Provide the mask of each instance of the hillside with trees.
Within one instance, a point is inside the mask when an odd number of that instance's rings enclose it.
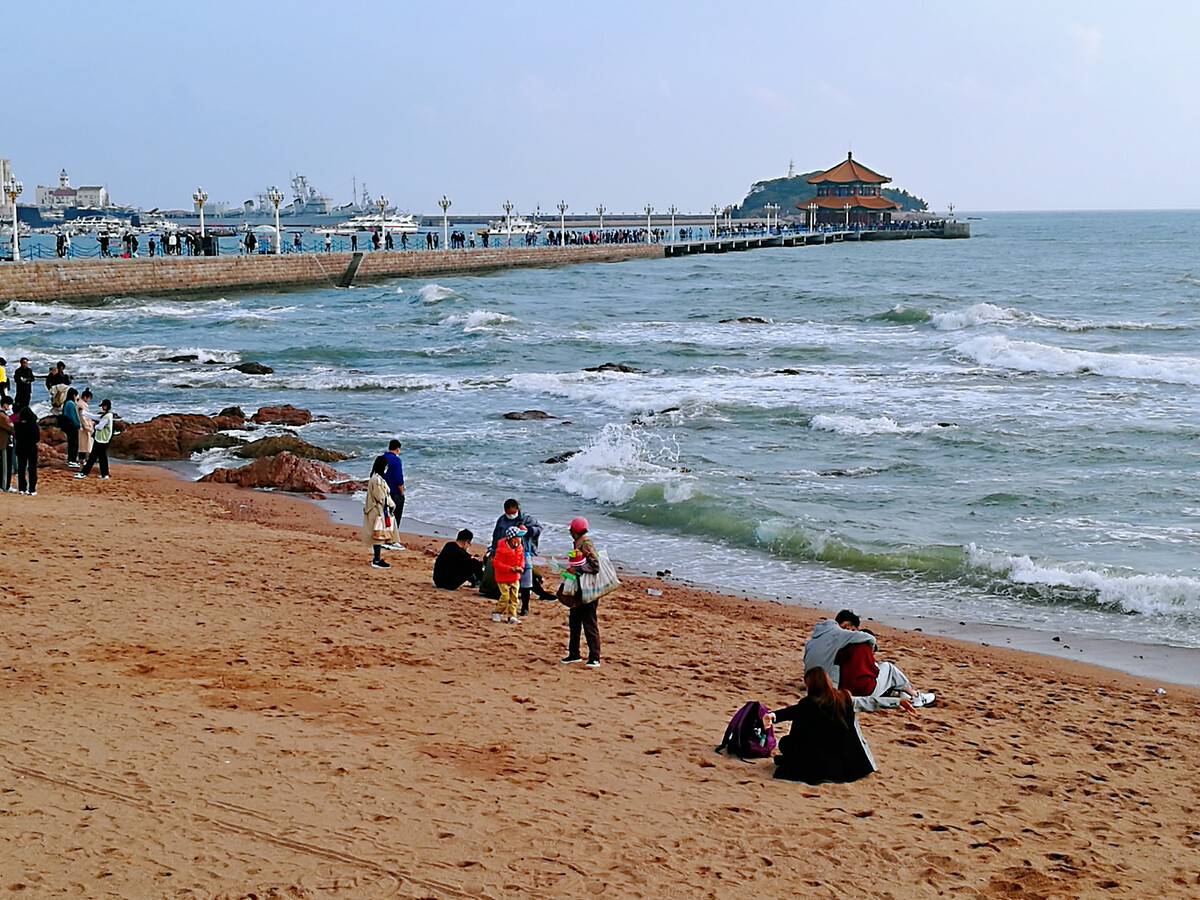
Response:
[[[780,217],[803,215],[796,204],[806,201],[816,194],[815,186],[808,183],[806,179],[825,170],[815,170],[810,172],[755,182],[742,202],[733,209],[732,216],[742,218],[758,218],[764,216],[764,205],[768,203],[778,204]],[[903,190],[885,187],[881,190],[883,196],[900,204],[902,211],[928,211],[928,205],[926,201]]]

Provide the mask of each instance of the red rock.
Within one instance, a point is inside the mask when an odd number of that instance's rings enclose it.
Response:
[[[280,407],[263,407],[253,416],[252,421],[262,424],[290,425],[295,426],[307,424],[312,421],[312,415],[308,410],[297,408],[290,405],[285,405]]]
[[[237,446],[242,442],[235,438],[215,434],[221,430],[243,427],[243,421],[232,417],[212,417],[195,414],[170,414],[155,417],[148,422],[128,425],[113,437],[110,446],[110,456],[143,460],[187,459],[196,449],[218,446]]]
[[[37,468],[47,468],[66,468],[65,443],[58,445],[39,443],[37,450],[38,454]],[[43,434],[47,429],[43,429]]]
[[[235,469],[218,468],[199,480],[206,482],[227,483],[249,488],[273,488],[289,492],[304,493],[343,494],[365,489],[367,482],[352,480],[332,467],[320,462],[304,459],[285,451],[271,457],[264,457],[246,466]]]

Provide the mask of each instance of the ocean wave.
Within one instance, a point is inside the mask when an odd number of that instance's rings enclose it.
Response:
[[[260,390],[332,391],[337,392],[374,391],[403,392],[433,390],[438,391],[466,390],[508,383],[508,376],[478,376],[450,379],[435,375],[370,373],[345,369],[321,368],[301,373],[276,373],[271,375],[251,376],[229,368],[207,367],[185,372],[172,372],[157,378],[159,386],[186,388],[243,388],[249,384]]]
[[[1030,373],[1092,375],[1179,384],[1200,385],[1200,360],[1192,357],[1166,357],[1138,354],[1104,353],[1059,347],[1030,341],[1017,341],[995,336],[981,336],[964,342],[955,348],[957,353],[968,360],[981,365]]]
[[[1017,310],[1004,308],[986,302],[974,305],[964,310],[934,314],[930,320],[933,327],[938,330],[945,331],[959,330],[982,325],[1004,325],[1016,323],[1022,316]]]
[[[685,500],[691,495],[693,477],[678,468],[679,448],[672,437],[633,426],[609,424],[589,444],[568,459],[555,479],[555,484],[567,493],[587,499],[609,504],[624,504],[648,486],[655,486],[669,504]]]
[[[453,314],[442,320],[439,324],[452,326],[461,325],[465,333],[472,333],[488,330],[491,326],[514,323],[518,321],[515,317],[494,311],[480,310],[475,310],[465,314]]]
[[[442,302],[460,297],[458,293],[450,288],[439,285],[435,283],[431,283],[423,286],[417,291],[417,298],[423,303],[427,305],[434,305]]]
[[[892,308],[882,313],[877,314],[871,317],[873,320],[890,322],[898,324],[918,324],[929,322],[933,317],[929,311],[918,307],[908,307],[898,304]]]
[[[885,434],[913,434],[939,430],[953,426],[948,423],[922,423],[903,425],[888,417],[882,416],[865,419],[848,415],[826,414],[814,415],[809,426],[812,430],[827,431],[849,436],[861,436]]]
[[[1073,601],[1124,612],[1152,615],[1200,614],[1200,579],[1177,575],[1143,574],[1093,567],[1086,564],[1054,564],[1035,561],[1031,557],[984,550],[970,544],[968,548],[968,564],[983,571],[996,574],[1012,584],[1029,587],[1038,598],[1053,602]]]

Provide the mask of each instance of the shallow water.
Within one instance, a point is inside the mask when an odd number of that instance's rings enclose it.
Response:
[[[344,470],[362,476],[389,436],[401,436],[410,489],[405,515],[487,534],[505,496],[552,524],[543,550],[566,551],[565,521],[578,512],[590,516],[597,540],[627,565],[828,608],[855,605],[877,611],[1200,647],[1200,578],[1193,550],[1200,524],[1194,480],[1200,417],[1200,265],[1195,261],[1200,212],[996,214],[972,222],[972,240],[850,244],[391,283],[357,288],[188,299],[125,299],[83,306],[10,302],[0,325],[2,355],[32,357],[40,374],[56,358],[133,421],[158,413],[293,403],[323,416],[302,431],[308,440],[360,454]],[[244,376],[227,366],[251,358],[276,369],[271,377]],[[507,421],[504,411],[542,409],[554,420]],[[610,360],[641,370],[631,374],[582,371]],[[205,468],[223,461],[216,451],[196,461]],[[563,463],[542,460],[580,450]]]

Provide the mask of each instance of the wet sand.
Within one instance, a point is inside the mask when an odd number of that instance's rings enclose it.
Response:
[[[0,734],[0,889],[19,896],[278,898],[391,897],[727,897],[750,892],[762,897],[1194,897],[1200,894],[1200,692],[1074,662],[877,626],[882,657],[895,661],[940,703],[917,714],[875,713],[860,719],[881,771],[856,784],[809,786],[773,781],[769,762],[745,763],[713,753],[728,716],[747,698],[782,706],[798,696],[801,646],[818,612],[725,596],[633,575],[600,608],[605,664],[596,670],[558,664],[565,648],[565,610],[539,601],[520,627],[490,623],[490,602],[469,591],[441,592],[428,583],[438,539],[409,537],[388,571],[371,569],[355,528],[330,523],[322,510],[303,500],[186,482],[151,467],[117,466],[108,482],[44,471],[37,498],[2,495],[3,730]]]

